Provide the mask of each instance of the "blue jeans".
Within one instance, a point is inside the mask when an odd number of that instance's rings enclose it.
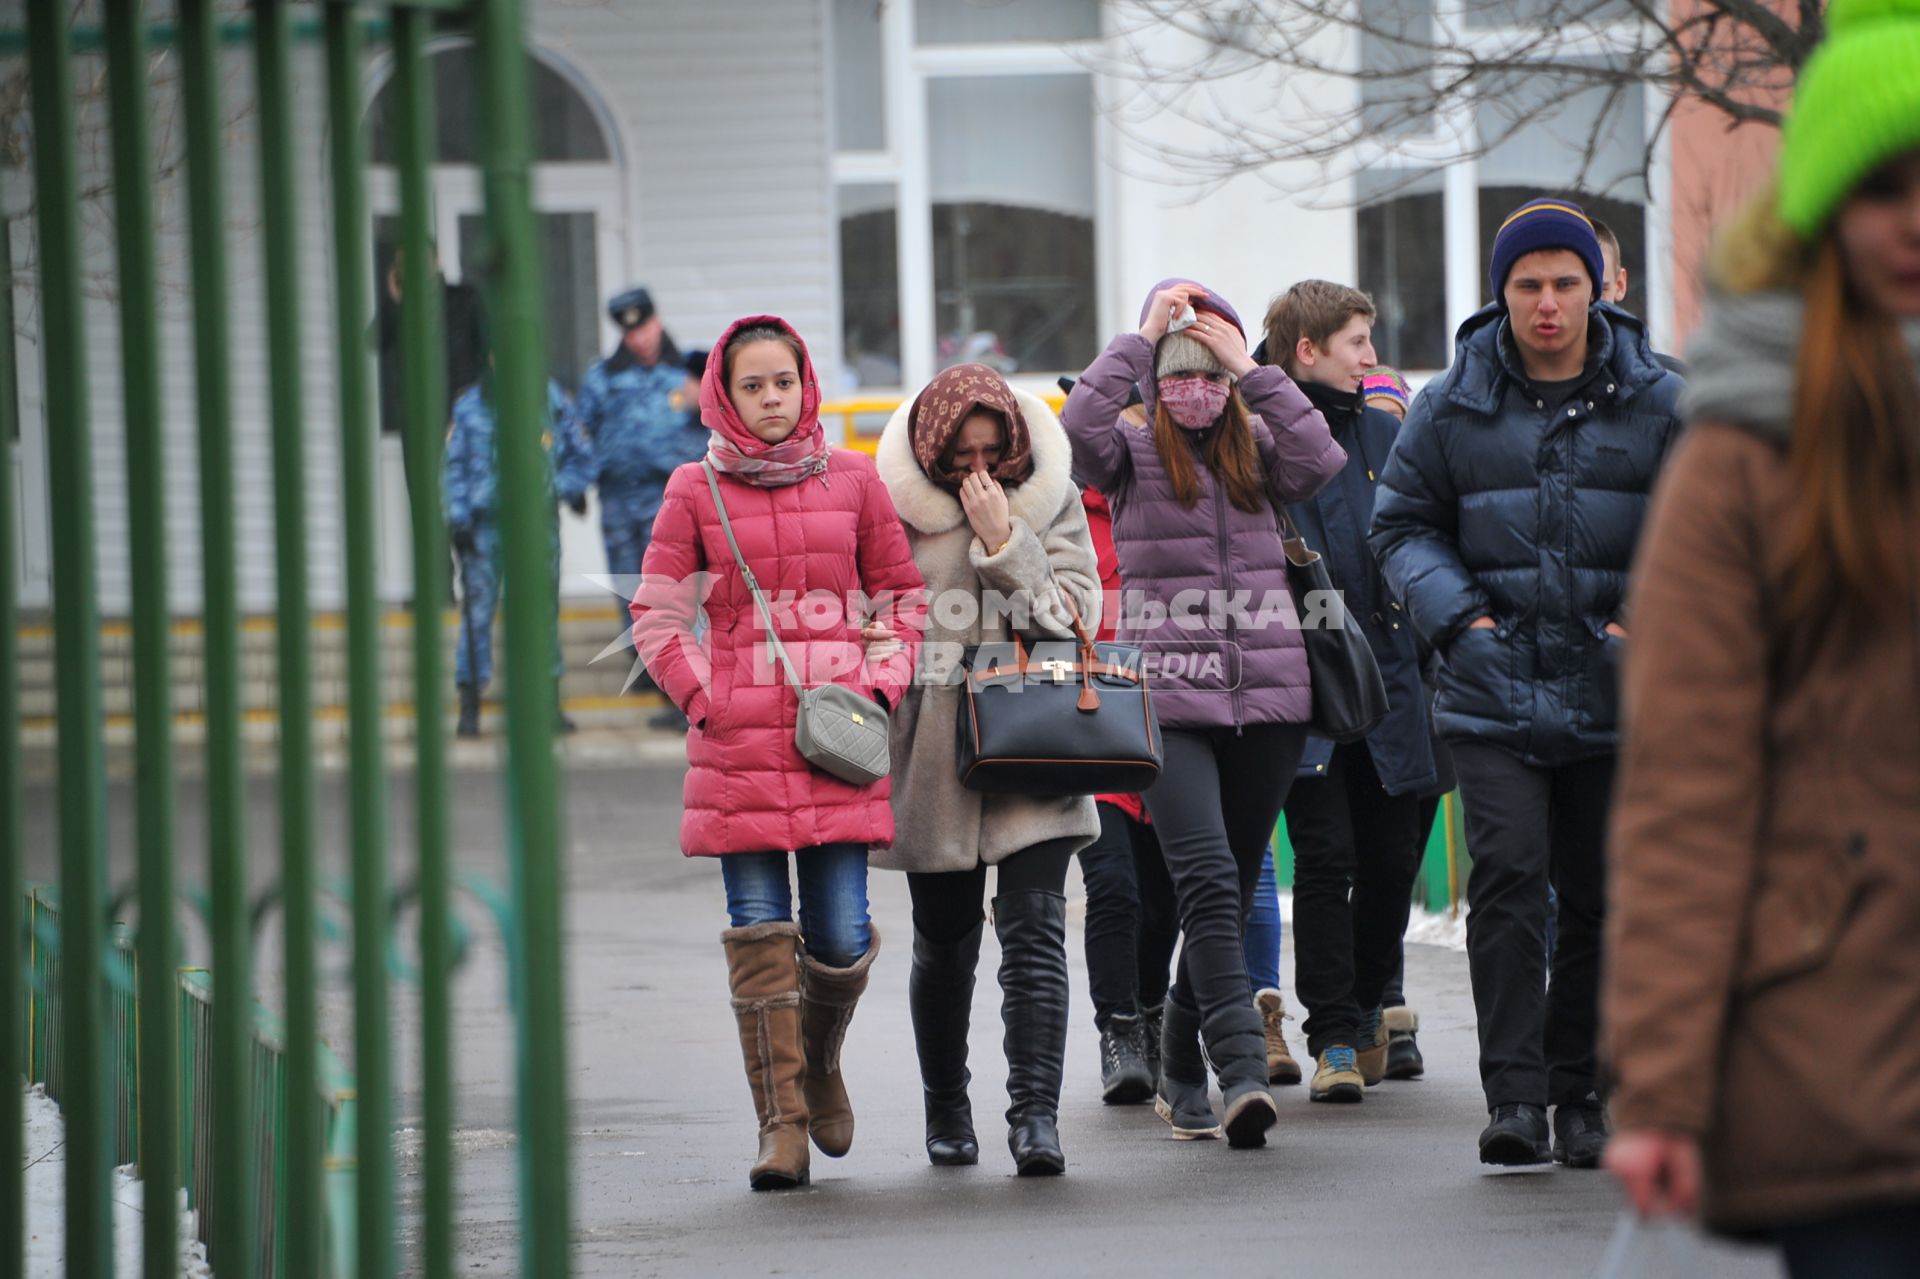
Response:
[[[859,844],[832,844],[798,850],[791,856],[798,869],[801,935],[809,955],[822,964],[836,968],[848,967],[866,953],[872,941],[867,892],[867,848]],[[793,920],[793,903],[786,851],[728,854],[719,858],[727,895],[727,906],[733,928]]]
[[[1269,847],[1251,898],[1246,907],[1246,924],[1244,934],[1245,961],[1250,985],[1255,992],[1269,988],[1278,989],[1280,985],[1280,958],[1283,941],[1283,924],[1278,904],[1274,852]]]

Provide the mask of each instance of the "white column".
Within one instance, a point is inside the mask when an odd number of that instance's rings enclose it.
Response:
[[[914,66],[913,6],[905,2],[886,5],[883,20],[889,148],[899,158],[897,243],[901,317],[900,321],[902,389],[910,394],[932,378],[936,340],[930,188],[925,82]]]

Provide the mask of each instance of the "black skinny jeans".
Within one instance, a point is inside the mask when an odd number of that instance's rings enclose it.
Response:
[[[1468,882],[1467,942],[1480,1045],[1480,1069],[1487,1106],[1523,1102],[1541,1106],[1591,1102],[1596,1097],[1596,1037],[1605,880],[1605,843],[1616,757],[1605,756],[1552,767],[1531,765],[1499,748],[1462,742],[1452,747],[1465,811],[1467,843],[1473,859]],[[1548,885],[1558,895],[1558,938],[1548,963]]]
[[[1435,795],[1420,799],[1417,822],[1418,834],[1416,840],[1416,879],[1418,875],[1417,868],[1424,856],[1437,814],[1442,804],[1442,796]],[[1406,1006],[1404,990],[1404,940],[1398,948],[1394,972],[1382,994],[1381,1004],[1385,1008]]]
[[[1243,728],[1165,729],[1163,773],[1144,797],[1175,889],[1184,940],[1170,1002],[1200,1019],[1202,1036],[1223,1090],[1266,1080],[1262,1022],[1252,1003],[1243,950],[1245,908],[1306,743],[1306,727],[1295,724],[1259,724]]]
[[[964,939],[983,920],[983,905],[988,867],[982,863],[967,871],[929,873],[909,872],[907,876],[914,928],[931,941],[948,945]],[[1075,839],[1062,839],[1042,842],[1008,856],[997,865],[996,893],[1001,894],[1024,891],[1063,893]]]
[[[1384,790],[1365,741],[1335,747],[1324,775],[1295,784],[1284,807],[1294,855],[1294,938],[1297,995],[1306,1009],[1308,1052],[1315,1057],[1336,1044],[1356,1048],[1360,1019],[1378,1006],[1401,960],[1401,945],[1411,906],[1411,891],[1418,867],[1416,828],[1421,801],[1417,795],[1390,795]]]
[[[1135,821],[1119,807],[1104,803],[1097,805],[1101,823],[1100,838],[1079,853],[1086,891],[1085,950],[1096,1026],[1103,1031],[1115,1015],[1136,1015],[1163,1002],[1169,985],[1169,970],[1180,930],[1174,892],[1153,826]]]

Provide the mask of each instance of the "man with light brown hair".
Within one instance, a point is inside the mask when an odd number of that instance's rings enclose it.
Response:
[[[1288,513],[1310,546],[1322,556],[1351,621],[1371,648],[1388,691],[1389,715],[1361,740],[1343,744],[1311,737],[1284,809],[1295,864],[1294,925],[1297,994],[1307,1013],[1304,1027],[1315,1068],[1308,1095],[1313,1102],[1356,1103],[1386,1076],[1390,1036],[1383,1013],[1384,994],[1396,971],[1419,859],[1421,795],[1438,781],[1426,697],[1415,640],[1366,543],[1379,477],[1400,425],[1396,418],[1363,402],[1364,377],[1378,363],[1371,339],[1375,308],[1365,292],[1325,280],[1299,282],[1273,301],[1266,316],[1266,358],[1280,363],[1320,412],[1349,459],[1341,472],[1310,500],[1290,504]]]

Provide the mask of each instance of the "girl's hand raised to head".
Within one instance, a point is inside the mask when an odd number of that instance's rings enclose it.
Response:
[[[1198,311],[1195,323],[1184,331],[1205,346],[1221,363],[1226,370],[1238,379],[1258,367],[1247,350],[1244,337],[1235,325],[1218,315],[1207,311]]]
[[[1165,335],[1174,316],[1197,300],[1210,296],[1206,290],[1196,285],[1182,284],[1172,286],[1155,294],[1139,333],[1153,343]]]

